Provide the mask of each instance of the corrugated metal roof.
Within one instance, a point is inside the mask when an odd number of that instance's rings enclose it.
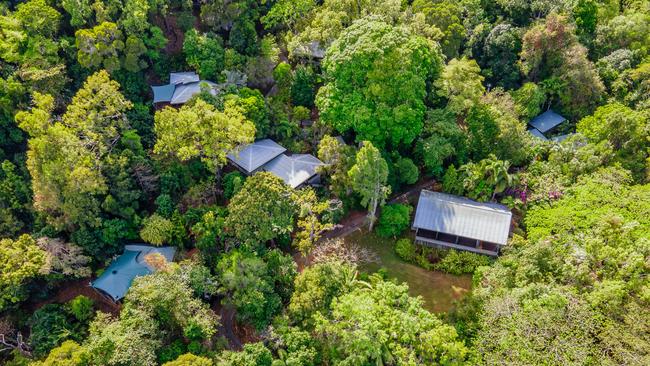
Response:
[[[170,101],[170,104],[181,104],[185,103],[193,96],[201,92],[201,85],[206,84],[210,87],[209,90],[212,95],[217,95],[218,85],[212,82],[208,81],[199,81],[195,82],[176,85],[173,95]]]
[[[479,203],[466,198],[422,189],[416,212],[413,228],[419,228],[487,242],[505,245],[509,234],[512,214],[505,206],[489,203]]]
[[[153,93],[154,97],[153,99],[153,103],[166,102],[170,102],[177,86],[169,84],[170,85],[156,86],[151,86]]]
[[[307,154],[297,154],[290,156],[282,154],[266,164],[263,168],[266,171],[270,172],[279,177],[288,185],[293,188],[295,188],[303,184],[316,174],[317,167],[323,165],[323,162],[311,155]]]
[[[153,269],[148,266],[144,260],[147,254],[156,253],[162,254],[168,261],[172,262],[176,249],[173,247],[154,247],[146,245],[127,245],[123,254],[116,259],[107,267],[99,278],[92,282],[92,287],[99,289],[111,297],[114,301],[118,301],[125,296],[133,281],[136,277],[146,275],[152,273]]]
[[[528,130],[529,133],[533,135],[533,136],[546,141],[547,140],[548,140],[540,131],[535,128],[532,128]]]
[[[532,119],[529,123],[530,125],[538,130],[542,133],[545,133],[567,120],[564,117],[551,110],[547,110],[547,111],[543,113]]]
[[[250,174],[286,151],[286,149],[272,140],[270,139],[262,139],[244,147],[238,152],[232,152],[227,155],[227,158],[246,171],[246,173]]]
[[[170,81],[169,83],[173,85],[184,84],[195,82],[197,82],[200,80],[199,75],[194,72],[177,72],[175,73],[170,73]]]

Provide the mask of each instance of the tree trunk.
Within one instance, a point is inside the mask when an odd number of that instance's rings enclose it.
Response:
[[[369,231],[372,232],[375,220],[375,216],[378,203],[378,200],[376,196],[371,199],[368,216],[369,222]]]

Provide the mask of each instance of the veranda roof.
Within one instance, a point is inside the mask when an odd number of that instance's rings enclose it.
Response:
[[[227,158],[241,168],[248,174],[255,172],[256,170],[286,151],[286,149],[271,139],[262,139],[246,146],[238,152],[232,152],[227,155]]]
[[[147,275],[153,272],[153,268],[149,267],[145,261],[145,257],[149,254],[154,253],[159,253],[164,256],[167,261],[172,261],[176,250],[174,247],[154,247],[146,245],[126,245],[124,253],[111,263],[104,271],[101,276],[91,283],[91,286],[99,290],[107,295],[115,301],[119,301],[125,296],[133,281],[136,277]]]
[[[317,167],[325,164],[317,158],[309,154],[297,154],[290,156],[282,154],[266,164],[263,169],[279,177],[288,185],[293,188],[295,188],[305,183],[312,177],[317,174]]]
[[[528,130],[529,133],[533,135],[533,136],[543,140],[548,140],[545,135],[543,135],[540,131],[535,128],[532,128]]]
[[[208,86],[211,94],[216,96],[218,89],[218,85],[212,82],[208,81],[198,81],[185,84],[180,84],[175,86],[174,92],[170,101],[170,104],[181,104],[185,103],[192,97],[197,94],[201,92],[201,86],[204,85]]]
[[[466,198],[443,193],[422,190],[420,196],[413,224],[413,229],[422,229],[503,245],[507,243],[510,227],[512,214],[507,207],[497,204],[476,202]]]
[[[545,133],[567,120],[564,117],[549,109],[545,112],[532,119],[529,123],[530,125],[542,133]]]

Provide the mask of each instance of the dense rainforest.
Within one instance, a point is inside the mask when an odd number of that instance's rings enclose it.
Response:
[[[15,366],[124,366],[495,365],[650,365],[650,0],[17,0],[0,2],[0,364]],[[392,199],[426,184],[449,194],[507,206],[513,214],[509,242],[495,259],[472,253],[422,247],[409,232],[414,206]],[[472,275],[472,288],[446,312],[432,314],[407,286],[382,271],[365,271],[364,262],[376,260],[365,248],[350,244],[340,235],[359,213],[367,214],[362,236],[388,238],[398,256],[427,270]],[[319,185],[293,188],[271,172],[244,174],[228,160],[247,144],[268,137],[293,154],[311,154],[321,160]],[[88,286],[133,243],[176,249],[174,262],[154,252],[143,259],[152,273],[136,277],[122,300],[113,303]],[[193,72],[201,78],[200,89],[182,104],[155,103],[151,87],[170,84],[170,73]],[[547,110],[566,119],[546,137],[532,134],[528,123]]]

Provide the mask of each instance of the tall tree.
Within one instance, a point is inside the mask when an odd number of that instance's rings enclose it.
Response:
[[[292,190],[279,178],[271,173],[265,172],[259,172],[246,180],[244,186],[232,199],[229,205],[229,213],[225,223],[228,232],[243,243],[250,245],[254,247],[283,235],[287,235],[292,232],[295,212],[295,204]]]
[[[356,131],[358,141],[368,140],[380,148],[395,147],[412,142],[419,134],[422,128],[425,109],[424,101],[427,95],[427,84],[438,76],[441,66],[441,57],[438,49],[428,40],[412,34],[405,28],[392,26],[386,23],[374,20],[363,19],[357,21],[343,32],[340,38],[332,44],[323,63],[326,84],[318,91],[317,102],[323,121],[334,126],[339,132]]]
[[[362,199],[361,204],[368,208],[369,231],[372,231],[373,225],[376,218],[376,211],[378,206],[382,205],[387,197],[390,193],[390,188],[387,184],[388,172],[388,166],[386,162],[382,157],[378,149],[373,146],[370,142],[364,140],[363,145],[357,154],[355,164],[348,172],[352,185],[353,190],[360,195]]]
[[[179,109],[167,107],[156,113],[154,127],[157,139],[154,149],[154,153],[172,155],[183,161],[199,158],[207,164],[210,169],[217,173],[226,162],[226,155],[231,151],[254,140],[255,128],[252,122],[248,121],[237,108],[228,108],[223,112],[219,111],[212,105],[198,98],[193,104],[184,106]]]
[[[485,89],[482,84],[484,77],[480,75],[480,68],[475,61],[464,57],[460,59],[453,59],[445,66],[440,78],[435,82],[438,89],[438,94],[448,99],[448,104],[447,108],[460,116],[466,115],[467,111],[477,104]]]

